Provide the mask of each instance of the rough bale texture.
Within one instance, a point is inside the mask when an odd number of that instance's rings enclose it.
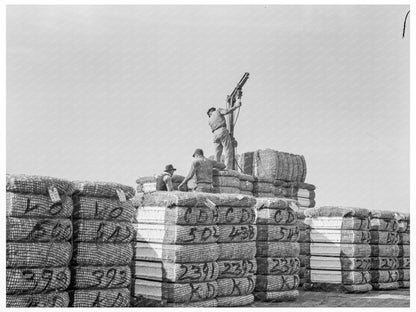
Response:
[[[219,170],[215,168],[213,170],[213,177],[217,178],[218,177],[232,177],[240,179],[241,175],[238,171],[230,169],[223,170]]]
[[[246,207],[252,207],[255,203],[255,198],[248,196],[237,194],[239,195],[231,194],[216,194],[197,192],[178,192],[157,192],[150,194],[144,194],[143,206],[148,206],[171,207],[175,206],[192,207],[203,207],[210,206],[210,203],[206,201],[209,200],[217,206]]]
[[[83,289],[75,290],[70,292],[71,302],[71,307],[128,307],[130,303],[130,292],[128,288],[115,288],[111,289],[107,289],[91,290]]]
[[[251,259],[255,258],[256,252],[256,241],[249,241],[251,242],[227,243],[223,243],[219,244],[219,260],[240,260]]]
[[[238,255],[241,249],[233,250],[237,247],[235,243],[225,244],[216,244],[218,243],[210,244],[188,245],[178,245],[156,244],[142,243],[138,242],[135,246],[136,251],[135,256],[135,260],[156,261],[165,261],[178,263],[201,262],[205,261],[207,262],[216,261],[221,253],[223,256],[230,257],[234,253]],[[244,244],[252,244],[252,242],[247,243],[240,243],[242,252],[246,252],[251,250]],[[224,245],[231,245],[229,246],[222,246]],[[255,257],[253,256],[249,258]]]
[[[257,241],[267,241],[288,242],[297,242],[300,234],[299,228],[295,225],[277,225],[257,224]]]
[[[251,175],[242,173],[239,173],[239,177],[240,181],[244,181],[253,182],[255,181],[255,177]]]
[[[73,222],[74,230],[73,240],[77,242],[107,242],[118,243],[131,242],[134,236],[134,229],[132,224],[128,222],[119,222],[99,220],[94,220],[83,219],[79,220],[76,220]]]
[[[257,226],[249,224],[247,225],[218,225],[219,230],[218,243],[242,242],[246,242],[255,241],[257,236]]]
[[[396,268],[405,269],[409,269],[410,267],[410,257],[400,257],[396,259],[398,260],[398,267]]]
[[[87,181],[74,181],[74,186],[76,190],[79,195],[95,197],[99,197],[112,198],[118,199],[117,190],[122,190],[124,193],[127,200],[135,196],[135,191],[133,187],[117,183],[109,182],[103,182],[93,181],[95,182]]]
[[[49,293],[36,294],[18,295],[6,295],[6,306],[9,307],[22,307],[20,308],[29,307],[68,307],[69,303],[69,297],[68,292],[53,292]]]
[[[44,176],[31,175],[17,174],[6,174],[6,191],[19,193],[30,194],[45,195],[49,195],[48,189],[51,187],[55,187],[59,194],[65,195],[71,195],[74,191],[74,185],[72,182],[62,179],[52,177]]]
[[[370,243],[371,236],[369,231],[346,230],[320,229],[319,230],[315,229],[311,229],[309,234],[310,242],[319,243],[336,243],[357,244],[361,244]]]
[[[311,252],[310,242],[299,242],[300,254],[302,255],[306,255],[310,256]]]
[[[294,200],[289,199],[285,198],[256,198],[255,201],[255,207],[256,211],[260,211],[267,208],[274,209],[286,209],[290,207],[290,208],[297,209],[296,201]]]
[[[392,290],[400,288],[400,286],[399,282],[389,282],[385,283],[372,283],[373,289],[374,290]]]
[[[213,175],[213,186],[216,187],[227,187],[239,189],[240,187],[240,179],[237,177],[229,176]]]
[[[257,252],[256,257],[279,257],[283,258],[290,257],[298,257],[300,252],[300,248],[299,243],[295,242],[265,242],[257,241]]]
[[[60,267],[67,266],[71,258],[72,248],[71,244],[68,242],[8,242],[6,245],[6,267],[24,267],[28,268],[43,267]]]
[[[397,282],[399,278],[399,271],[397,270],[371,270],[370,272],[371,276],[371,280],[372,284],[377,283],[384,283]]]
[[[14,294],[28,294],[43,293],[55,290],[62,291],[68,287],[70,282],[70,270],[66,267],[53,267],[49,268],[8,268],[6,271],[6,289],[7,295]]]
[[[255,181],[253,184],[253,192],[256,193],[273,193],[274,195],[274,186],[272,182],[261,182]]]
[[[399,279],[402,280],[410,280],[410,269],[401,269],[398,271],[399,277]]]
[[[339,271],[340,275],[334,276],[334,280],[330,282],[336,284],[349,285],[362,284],[366,284],[371,282],[371,275],[369,271]],[[318,274],[322,275],[326,270],[318,270],[312,269],[307,271],[307,280],[313,283],[319,283],[326,282],[322,281]],[[314,276],[318,275],[318,277]]]
[[[400,266],[399,258],[393,257],[371,257],[371,268],[374,270],[395,270],[399,268]]]
[[[129,265],[133,256],[133,246],[129,243],[104,243],[80,242],[74,245],[72,261],[74,265],[93,266],[122,265]]]
[[[24,242],[35,242],[66,241],[71,239],[72,233],[72,224],[70,219],[46,218],[48,219],[32,218],[23,218],[7,217],[6,222],[6,237],[7,241]]]
[[[347,217],[368,218],[370,215],[370,211],[364,208],[346,207],[326,206],[314,208],[305,210],[305,216],[310,218],[319,217]]]
[[[398,223],[398,227],[397,231],[402,233],[403,232],[409,233],[410,231],[410,214],[408,213],[402,213],[396,212],[395,215],[395,219],[396,219]]]
[[[378,210],[372,210],[371,213],[371,218],[384,219],[396,219],[396,212],[392,211]]]
[[[237,278],[220,278],[217,280],[218,286],[218,297],[237,296],[242,296],[250,294],[253,292],[256,282],[256,276],[252,275],[252,276]]]
[[[244,191],[253,192],[253,182],[245,180],[240,180],[240,191]]]
[[[305,290],[313,290],[318,291],[335,292],[356,293],[365,293],[370,291],[373,289],[371,284],[361,284],[345,285],[341,284],[323,283],[305,283],[303,286]]]
[[[92,288],[96,289],[107,288],[114,288],[127,287],[130,285],[131,275],[131,270],[129,266],[72,266],[71,269],[72,276],[72,280],[71,287],[78,289],[85,289]]]
[[[217,306],[220,307],[230,307],[245,306],[250,304],[254,302],[254,298],[253,294],[247,294],[249,295],[237,296],[223,297],[219,297],[215,300],[217,300]]]
[[[374,257],[398,257],[400,254],[400,249],[398,245],[387,245],[371,244],[371,256]]]
[[[45,218],[67,218],[71,217],[73,210],[73,203],[71,197],[66,195],[60,195],[61,202],[55,203],[51,201],[49,195],[44,195],[22,194],[10,192],[6,192],[6,216],[9,217]]]
[[[326,243],[310,243],[310,255],[323,256],[345,257],[356,258],[369,257],[372,251],[369,244],[354,244],[334,243],[330,244]]]
[[[292,208],[265,208],[259,207],[256,212],[257,215],[256,222],[259,226],[261,224],[280,225],[293,225],[297,224],[297,218],[296,214]]]
[[[246,259],[242,260],[221,260],[217,261],[219,268],[219,278],[232,278],[252,276],[256,274],[258,268],[257,263],[255,259]]]
[[[394,245],[398,244],[399,240],[399,235],[397,232],[377,231],[372,230],[371,232],[370,230],[371,236],[371,243],[373,244],[390,245]]]
[[[213,191],[214,193],[223,194],[240,194],[240,190],[239,186],[237,187],[219,186],[215,186],[213,187]]]
[[[282,302],[293,301],[297,300],[299,296],[299,291],[297,290],[289,290],[291,291],[286,291],[266,292],[255,292],[254,294],[256,298],[262,301]]]
[[[286,257],[288,258],[280,258],[274,257],[262,258],[258,257],[257,260],[257,273],[261,275],[291,275],[298,274],[300,267],[301,263],[299,258],[292,257],[292,258]]]
[[[394,253],[391,255],[397,255],[399,257],[410,257],[410,245],[398,245],[398,254],[396,253],[396,249],[394,249]]]
[[[189,308],[193,307],[195,308],[214,307],[218,307],[218,303],[216,299],[210,299],[212,300],[207,300],[194,302],[184,303],[168,303],[167,302],[166,307],[178,307]]]
[[[386,219],[376,218],[372,218],[370,224],[371,231],[372,230],[377,231],[381,231],[396,232],[398,229],[398,224],[397,220],[393,219]]]
[[[132,201],[128,200],[129,201],[122,202],[117,199],[113,198],[105,198],[93,197],[79,196],[75,194],[73,197],[74,209],[73,219],[87,219],[108,220],[121,221],[132,222],[135,210]]]
[[[303,198],[307,199],[314,200],[316,195],[315,192],[316,191],[301,188],[287,187],[285,187],[286,192],[286,196],[294,199]],[[284,186],[279,186],[282,187]]]
[[[220,225],[225,224],[240,224],[238,225],[253,224],[256,219],[256,215],[255,211],[253,207],[218,207],[218,219],[216,223]]]
[[[274,193],[267,193],[257,192],[253,192],[253,194],[255,197],[262,198],[273,198],[275,197]]]
[[[403,245],[410,245],[410,234],[408,233],[399,232],[397,233],[398,235],[398,244]]]
[[[258,292],[264,292],[285,291],[294,290],[298,288],[299,284],[299,275],[257,275],[256,279],[256,283],[255,290]]]
[[[273,182],[274,185],[277,186],[285,187],[287,189],[291,189],[295,191],[296,190],[301,189],[305,189],[309,191],[313,191],[316,189],[315,185],[307,183],[301,182],[289,182],[276,179]]]

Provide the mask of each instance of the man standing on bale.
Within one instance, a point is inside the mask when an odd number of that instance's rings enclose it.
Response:
[[[181,190],[182,186],[186,184],[196,174],[196,182],[197,186],[194,191],[213,193],[213,168],[221,170],[225,169],[225,165],[219,162],[205,158],[204,154],[202,149],[196,149],[193,155],[195,159],[192,163],[191,168],[189,173],[182,183],[178,187],[179,190]]]
[[[165,166],[165,170],[156,178],[156,190],[159,191],[169,191],[169,192],[173,191],[172,177],[174,173],[175,169],[172,164],[170,164]]]
[[[213,140],[215,148],[215,153],[216,161],[219,162],[221,161],[221,156],[224,148],[225,164],[227,169],[233,169],[233,143],[229,132],[227,129],[226,124],[225,115],[229,114],[241,106],[241,102],[235,106],[231,108],[217,108],[211,107],[207,113],[209,117],[209,124],[211,128],[213,135]]]

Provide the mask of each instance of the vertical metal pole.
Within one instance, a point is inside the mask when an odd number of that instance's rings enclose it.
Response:
[[[231,169],[235,170],[235,158],[234,139],[234,112],[233,112],[228,115],[228,128],[232,142],[231,149],[232,147],[232,167]],[[227,108],[232,108],[232,100],[230,97],[229,100],[227,102]]]

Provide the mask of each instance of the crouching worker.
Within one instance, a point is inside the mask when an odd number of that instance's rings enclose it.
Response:
[[[156,178],[156,190],[159,191],[169,191],[169,192],[173,191],[172,177],[174,173],[177,170],[172,166],[174,165],[170,164],[165,166],[165,170]]]
[[[197,186],[194,191],[213,193],[213,168],[221,170],[225,169],[225,165],[219,162],[205,158],[204,154],[202,149],[196,149],[193,155],[195,159],[192,163],[190,171],[188,175],[178,187],[180,191],[185,184],[195,175],[196,177],[196,182]]]

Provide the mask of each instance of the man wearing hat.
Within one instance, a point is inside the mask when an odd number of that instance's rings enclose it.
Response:
[[[195,174],[196,178],[196,182],[197,186],[194,191],[202,192],[206,192],[213,193],[213,168],[221,170],[225,170],[225,165],[219,162],[205,158],[204,155],[203,150],[198,148],[195,151],[193,155],[194,159],[192,163],[190,171],[188,175],[178,187],[179,190],[181,190],[182,186],[186,184]]]
[[[165,166],[165,170],[156,178],[156,190],[159,191],[173,191],[172,178],[173,175],[176,170],[173,166],[174,165],[170,164]]]
[[[233,145],[231,137],[226,127],[226,121],[224,116],[232,112],[241,106],[241,102],[229,109],[211,107],[207,112],[207,114],[209,117],[209,124],[211,128],[213,135],[213,140],[215,148],[215,153],[216,161],[219,162],[221,161],[221,156],[224,148],[225,164],[227,169],[233,169]]]

